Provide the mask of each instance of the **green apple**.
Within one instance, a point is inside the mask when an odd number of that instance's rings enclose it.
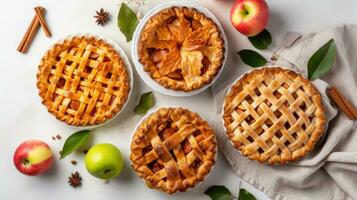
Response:
[[[87,169],[90,174],[98,178],[107,180],[108,179],[113,178],[119,175],[123,167],[124,163],[121,153],[117,147],[111,144],[107,143],[104,143],[95,145],[91,148],[90,148],[85,157],[85,164]]]

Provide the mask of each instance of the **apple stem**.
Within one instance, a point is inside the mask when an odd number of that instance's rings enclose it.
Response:
[[[250,12],[246,9],[244,9],[245,15],[248,15],[249,13]]]
[[[242,8],[242,14],[246,16],[247,15],[249,15],[250,11],[250,9],[247,5],[243,5]]]
[[[24,159],[22,162],[24,166],[27,166],[29,164],[29,160],[28,159]]]
[[[110,171],[111,170],[107,169],[103,172],[106,174],[110,172]]]

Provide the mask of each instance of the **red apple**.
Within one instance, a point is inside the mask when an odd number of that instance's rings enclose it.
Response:
[[[230,18],[233,25],[238,31],[244,35],[249,36],[254,36],[264,30],[267,25],[269,17],[269,8],[265,0],[237,0],[231,9],[230,14]]]
[[[37,175],[46,171],[50,168],[53,162],[53,155],[51,150],[49,146],[45,143],[41,141],[37,140],[29,140],[22,143],[16,150],[13,157],[13,161],[16,168],[22,173],[26,175],[33,176]]]

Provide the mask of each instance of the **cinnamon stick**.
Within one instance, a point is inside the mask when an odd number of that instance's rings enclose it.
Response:
[[[335,102],[338,107],[350,120],[357,119],[357,110],[342,94],[336,87],[333,86],[327,91],[331,99]]]
[[[22,53],[25,53],[27,51],[29,44],[33,38],[37,30],[39,25],[40,25],[37,19],[37,15],[35,15],[32,20],[32,21],[23,37],[20,43],[17,48],[17,52],[18,51]]]
[[[45,20],[44,21],[43,15],[45,10],[44,8],[39,6],[40,7],[35,7],[34,9],[36,13],[37,16],[42,28],[45,33],[47,37],[51,37],[51,33]]]
[[[44,19],[43,20],[43,15],[45,11],[46,10],[42,7],[37,7],[35,8],[34,8],[36,13],[31,22],[19,45],[18,44],[17,51],[18,51],[22,53],[26,53],[34,37],[38,31],[40,24],[42,24],[43,29],[48,37],[52,36],[51,35],[51,32],[50,32],[46,23]]]

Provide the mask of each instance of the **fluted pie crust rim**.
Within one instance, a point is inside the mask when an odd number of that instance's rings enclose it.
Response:
[[[168,108],[161,108],[152,113],[146,118],[141,123],[137,128],[132,138],[130,158],[132,167],[139,177],[143,179],[149,188],[157,189],[170,194],[178,191],[183,192],[201,182],[208,175],[215,163],[217,147],[215,135],[209,124],[196,113],[184,108],[176,107],[170,107]],[[168,137],[162,136],[174,124],[178,130],[173,131]],[[159,169],[155,170],[156,165],[161,165]]]
[[[45,54],[42,58],[38,67],[37,78],[37,85],[42,104],[46,106],[47,110],[59,120],[69,125],[78,126],[92,126],[101,124],[113,118],[122,108],[127,100],[130,90],[129,79],[124,62],[116,50],[109,44],[102,39],[98,39],[93,36],[77,35],[65,39],[53,45]],[[61,71],[58,67],[63,67]]]
[[[294,71],[277,66],[270,66],[257,69],[245,74],[233,84],[225,98],[223,110],[223,121],[227,136],[235,148],[239,150],[241,154],[253,160],[266,164],[286,164],[297,160],[305,156],[312,151],[324,132],[325,118],[324,109],[321,96],[319,92],[310,81]],[[306,108],[305,112],[298,111],[297,117],[288,105],[288,108],[282,108],[282,112],[276,116],[282,115],[284,120],[272,123],[268,126],[264,123],[262,115],[272,115],[276,118],[275,113],[268,109],[274,107],[274,105],[262,106],[258,112],[254,107],[260,101],[264,101],[265,96],[275,95],[268,86],[260,90],[256,87],[252,87],[249,83],[259,83],[272,77],[278,79],[269,87],[275,87],[280,88],[278,78],[279,74],[282,79],[290,79],[288,89],[280,89],[281,92],[286,92],[287,95],[281,94],[276,95],[282,99],[289,99],[295,103],[289,104],[291,108],[303,106],[296,102],[300,95],[289,93],[289,90],[293,91],[295,87],[299,86],[303,89],[298,93],[313,104],[310,111]],[[286,120],[284,112],[289,120],[294,121],[294,116],[298,120],[303,119],[307,121],[309,120],[314,122],[313,131],[307,135],[301,134],[309,129],[310,125],[304,129],[302,125],[300,126],[286,125],[282,122]],[[256,95],[251,103],[245,100],[249,93]],[[280,101],[277,97],[277,107],[285,105],[284,100]],[[292,138],[290,137],[296,133],[301,135],[301,140]],[[277,127],[282,128],[272,135],[268,130],[272,130]],[[245,118],[251,118],[254,114],[258,119],[252,118],[248,124]],[[285,138],[289,138],[293,144],[288,141],[285,145],[282,141],[288,140]],[[305,138],[305,140],[299,148],[298,143]],[[312,115],[307,118],[308,113],[313,109]],[[260,128],[264,130],[261,132],[255,132]],[[257,102],[253,102],[256,97]],[[248,134],[251,130],[253,134]],[[263,121],[262,125],[258,124]],[[275,150],[280,153],[273,152]],[[291,132],[285,130],[290,130]]]
[[[150,18],[146,23],[139,37],[138,48],[138,53],[139,61],[143,66],[144,71],[148,73],[150,77],[165,88],[180,91],[188,92],[199,89],[212,82],[213,78],[217,75],[223,64],[225,47],[224,49],[224,42],[221,34],[216,24],[208,17],[194,8],[176,6],[167,8],[160,11]],[[210,45],[215,48],[214,52],[209,52],[211,53],[209,66],[206,72],[197,77],[194,78],[194,81],[187,82],[186,80],[176,80],[166,74],[163,74],[153,61],[148,52],[148,49],[151,48],[150,43],[157,28],[169,18],[180,16],[191,17],[191,18],[201,23],[203,27],[209,27],[210,31],[209,32],[210,35],[209,40]]]

